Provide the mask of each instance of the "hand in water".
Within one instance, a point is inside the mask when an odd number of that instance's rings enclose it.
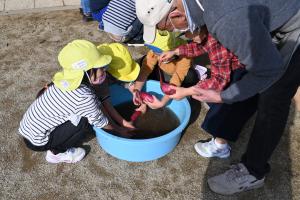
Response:
[[[141,111],[143,115],[144,114],[145,114],[147,110],[147,105],[144,103],[143,103],[135,110],[137,111]]]
[[[135,129],[135,128],[132,123],[126,120],[122,120],[124,121],[122,123],[124,124],[122,124],[124,128],[131,129]]]
[[[134,134],[135,133],[131,133],[136,129],[134,128],[135,129],[124,127],[120,127],[115,131],[118,133],[116,134],[126,138],[131,138]]]

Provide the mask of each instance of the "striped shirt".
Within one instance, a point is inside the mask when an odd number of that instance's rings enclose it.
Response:
[[[130,25],[132,25],[133,21],[137,18],[136,13],[135,4],[135,0],[111,0],[108,5],[107,9],[103,15],[102,20],[103,20],[123,30],[127,30]]]
[[[83,85],[75,90],[68,92],[64,92],[59,89],[54,85],[50,85],[49,88],[44,91],[44,93],[33,102],[24,115],[20,123],[19,133],[28,140],[34,145],[38,146],[42,146],[48,143],[49,138],[49,134],[58,126],[64,123],[69,120],[80,117],[86,117],[91,125],[101,128],[108,124],[108,120],[101,111],[99,107],[100,103],[92,92],[88,87]]]

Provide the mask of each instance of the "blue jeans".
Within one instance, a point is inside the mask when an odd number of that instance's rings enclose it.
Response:
[[[83,11],[83,14],[88,15],[86,14],[91,14],[90,3],[90,1],[88,0],[81,0],[81,7]]]

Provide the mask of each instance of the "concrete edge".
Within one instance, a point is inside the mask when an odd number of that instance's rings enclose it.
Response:
[[[0,12],[0,16],[8,15],[23,14],[36,13],[48,11],[55,11],[64,10],[79,9],[80,7],[80,5],[71,5],[69,6],[65,6],[53,7],[37,8],[21,10],[2,11]]]

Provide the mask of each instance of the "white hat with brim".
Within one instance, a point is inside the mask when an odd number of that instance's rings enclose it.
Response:
[[[154,41],[155,37],[156,29],[156,25],[167,15],[171,8],[174,2],[174,0],[150,0],[152,1],[144,0],[136,0],[136,13],[138,18],[144,26],[144,33],[143,38],[146,43],[151,43]]]
[[[145,42],[146,43],[150,44],[155,40],[156,34],[156,27],[154,26],[150,26],[144,25],[143,39]]]

